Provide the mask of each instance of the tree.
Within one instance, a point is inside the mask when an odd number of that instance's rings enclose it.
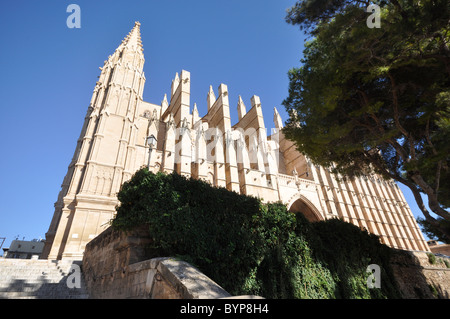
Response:
[[[447,231],[450,231],[450,222],[440,217],[436,218],[437,222],[441,224],[440,225],[439,230],[434,227],[425,219],[418,217],[417,220],[418,224],[421,226],[422,230],[427,237],[432,240],[444,241],[445,242],[446,241],[446,237],[445,235],[440,229],[447,229]],[[448,244],[448,239],[447,242]]]
[[[450,242],[450,231],[431,214],[435,213],[444,220],[450,221],[450,213],[446,210],[450,205],[450,151],[450,3],[446,0],[406,0],[372,1],[380,7],[381,28],[369,28],[367,22],[369,15],[365,10],[371,1],[306,0],[297,2],[287,13],[286,21],[299,26],[311,39],[306,44],[302,66],[289,71],[289,96],[282,102],[290,116],[284,129],[286,137],[294,141],[299,151],[306,155],[316,164],[330,168],[332,172],[350,176],[376,173],[403,183],[410,189],[427,222],[444,234],[446,241]],[[427,196],[430,212],[423,203],[421,192]]]

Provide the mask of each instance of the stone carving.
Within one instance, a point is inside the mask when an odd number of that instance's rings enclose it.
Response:
[[[201,117],[195,104],[192,111],[190,104],[190,72],[183,70],[176,74],[170,89],[170,105],[166,95],[159,105],[143,101],[142,93],[145,80],[143,69],[144,56],[140,36],[140,25],[136,24],[131,32],[108,59],[101,71],[100,81],[96,84],[93,98],[86,117],[84,135],[79,139],[84,143],[75,152],[73,171],[69,170],[64,192],[57,207],[61,207],[62,202],[73,203],[67,213],[74,219],[68,224],[62,209],[56,209],[48,233],[43,255],[51,259],[80,258],[91,234],[97,235],[102,229],[99,225],[105,224],[112,216],[118,203],[116,193],[120,187],[122,175],[129,177],[138,169],[147,165],[149,156],[154,156],[150,170],[169,173],[176,172],[185,176],[205,179],[215,186],[258,197],[267,203],[280,201],[294,209],[307,209],[322,218],[341,218],[378,235],[383,243],[399,249],[429,251],[428,247],[400,190],[391,180],[386,182],[379,176],[362,177],[343,182],[335,178],[327,169],[314,165],[304,156],[296,151],[295,145],[284,137],[282,130],[283,124],[280,114],[274,107],[274,134],[268,137],[263,117],[264,105],[258,96],[252,96],[250,102],[252,107],[247,110],[240,95],[238,101],[238,122],[231,125],[228,88],[224,83],[219,85],[217,99],[211,85],[206,100],[207,114]],[[132,61],[140,61],[133,72],[135,80],[130,82],[131,88],[126,89],[120,100],[108,95],[97,99],[99,88],[123,87],[123,82],[129,72],[120,57],[125,49],[134,56]],[[144,142],[151,131],[158,139],[158,147],[150,152]],[[71,229],[86,229],[86,233],[74,238],[64,235],[71,233]],[[90,112],[101,109],[108,104],[110,109],[93,117]],[[128,115],[120,110],[133,109]],[[290,202],[295,199],[301,201],[294,205]],[[114,76],[108,75],[114,67]],[[94,165],[94,169],[81,170]]]

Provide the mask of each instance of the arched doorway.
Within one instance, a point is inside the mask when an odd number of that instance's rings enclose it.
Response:
[[[305,198],[301,196],[301,197],[296,199],[289,205],[288,206],[289,211],[292,212],[297,213],[301,213],[305,216],[307,220],[311,222],[315,222],[323,220],[323,218],[320,213],[315,207],[312,203]]]

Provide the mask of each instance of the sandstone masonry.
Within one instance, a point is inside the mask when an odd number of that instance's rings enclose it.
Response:
[[[285,139],[282,131],[283,123],[278,111],[274,108],[274,130],[270,136],[264,123],[262,102],[258,96],[251,97],[249,110],[240,96],[237,105],[238,121],[232,125],[227,84],[220,84],[216,92],[210,87],[206,97],[207,114],[200,116],[196,104],[190,105],[190,73],[184,70],[176,74],[172,82],[169,95],[165,94],[160,104],[143,101],[143,91],[146,78],[143,71],[144,57],[140,33],[140,23],[136,22],[134,27],[100,69],[101,73],[94,90],[74,153],[57,200],[53,217],[47,233],[42,258],[81,260],[87,244],[107,228],[108,222],[114,215],[120,186],[145,164],[153,171],[172,172],[204,180],[214,185],[243,194],[256,196],[267,202],[282,201],[291,211],[302,213],[311,221],[340,218],[379,236],[381,241],[391,247],[406,250],[430,251],[401,191],[394,181],[374,175],[348,180],[336,179],[327,169],[312,164],[308,158],[297,152],[294,143]],[[158,141],[152,150],[146,140],[152,134]]]

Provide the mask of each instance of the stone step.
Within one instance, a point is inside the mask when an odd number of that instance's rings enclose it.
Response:
[[[31,274],[28,274],[24,275],[15,275],[1,276],[0,279],[0,284],[2,283],[11,281],[16,280],[31,280],[43,282],[46,281],[58,281],[65,280],[69,277],[66,275],[59,275],[55,274],[47,275],[43,276],[38,274],[35,275]]]
[[[15,273],[19,274],[34,273],[67,273],[70,271],[67,271],[60,269],[45,268],[37,269],[30,269],[32,268],[24,269],[17,269],[11,268],[7,269],[3,268],[0,266],[0,273],[6,273],[4,274],[10,273],[14,274]]]
[[[68,277],[68,274],[61,274],[53,273],[42,275],[41,273],[37,273],[33,274],[34,273],[18,274],[7,274],[3,276],[2,276],[0,272],[0,281],[7,278],[9,279],[13,278],[17,279],[24,278],[33,278],[41,280],[43,280],[51,278],[59,278]]]
[[[70,274],[70,273],[61,272],[57,271],[8,271],[4,271],[0,270],[0,278],[5,277],[10,277],[17,276],[15,277],[22,276],[31,276],[38,277],[43,276],[41,277],[52,276],[66,276]]]
[[[19,294],[41,296],[58,296],[62,299],[65,296],[70,297],[68,296],[79,295],[86,295],[87,293],[85,290],[81,291],[70,291],[66,289],[56,289],[42,288],[40,289],[17,289],[2,291],[0,289],[0,297],[3,298],[11,293],[15,293]]]
[[[83,277],[80,278],[81,288],[69,288],[68,283],[69,275],[73,273],[72,265],[76,265],[80,266],[82,262],[62,261],[32,260],[22,260],[0,259],[0,299],[23,299],[86,299],[89,297],[84,286]]]
[[[78,289],[76,288],[70,289],[66,287],[27,287],[29,288],[15,289],[10,289],[4,290],[0,289],[0,295],[2,295],[6,293],[14,292],[27,294],[44,295],[64,295],[68,296],[77,295],[83,295],[87,292],[83,289]]]
[[[22,292],[3,292],[1,293],[0,294],[0,299],[89,299],[89,295],[87,294],[75,294],[71,295],[63,294],[41,294],[43,295],[36,294],[32,292],[28,293]]]
[[[41,280],[33,278],[24,279],[22,278],[14,278],[9,281],[5,280],[1,282],[0,283],[0,287],[4,287],[9,286],[13,284],[18,286],[23,285],[37,285],[50,284],[54,285],[59,284],[67,286],[67,282],[72,282],[66,278],[55,278],[52,280]],[[83,283],[81,283],[81,286],[83,286]]]
[[[20,278],[14,278],[8,281],[1,281],[0,284],[0,288],[10,286],[14,284],[15,285],[22,285],[26,284],[31,285],[54,284],[66,284],[67,280],[66,279],[56,278],[49,280],[39,280],[31,278],[24,278],[26,279]]]
[[[4,268],[0,266],[0,273],[4,274],[13,273],[21,273],[34,273],[32,274],[39,273],[50,273],[67,274],[73,272],[73,269],[64,269],[60,269],[54,268],[56,269],[48,268],[27,268],[19,269],[12,267],[8,268]]]
[[[1,271],[0,269],[0,278],[4,277],[8,277],[29,276],[39,277],[40,276],[44,277],[49,276],[66,276],[70,274],[70,273],[61,272],[57,271],[6,271]]]
[[[41,272],[48,273],[69,273],[69,270],[61,269],[37,268],[39,269],[23,268],[25,269],[5,268],[1,268],[1,265],[0,268],[0,273],[43,273]]]
[[[19,295],[29,296],[44,297],[46,296],[51,297],[57,297],[61,299],[76,296],[80,296],[84,297],[88,295],[84,289],[78,289],[76,288],[70,289],[66,287],[53,287],[46,286],[42,287],[31,287],[19,289],[9,289],[4,291],[0,289],[0,298],[4,299],[14,294]]]

